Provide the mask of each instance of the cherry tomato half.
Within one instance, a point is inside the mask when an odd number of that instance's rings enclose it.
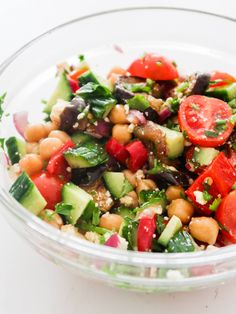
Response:
[[[211,82],[215,82],[214,84],[210,84],[210,87],[215,87],[224,86],[234,82],[236,82],[236,80],[233,76],[229,74],[224,72],[214,71],[211,76],[210,80]]]
[[[231,133],[233,129],[233,125],[228,121],[232,114],[232,111],[229,105],[223,101],[218,99],[199,95],[193,95],[186,98],[181,104],[179,109],[178,116],[180,127],[182,131],[185,131],[190,141],[194,144],[199,145],[203,147],[216,147],[221,145],[227,140]],[[217,121],[225,121],[224,128],[219,128]]]
[[[31,178],[34,183],[40,192],[47,202],[46,208],[49,209],[54,209],[56,204],[60,202],[62,198],[61,193],[62,188],[65,183],[65,182],[55,175],[52,175],[45,171],[42,171],[37,174],[32,176]]]
[[[148,53],[142,58],[140,58],[136,60],[132,63],[128,69],[128,72],[133,76],[152,79],[153,80],[173,80],[179,77],[178,71],[173,63],[173,62],[162,56],[160,56],[154,53]]]
[[[222,227],[222,234],[232,243],[236,243],[236,194],[236,190],[234,190],[225,197],[222,201],[216,213],[216,219],[221,223]]]

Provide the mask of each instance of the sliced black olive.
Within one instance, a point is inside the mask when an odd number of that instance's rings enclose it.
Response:
[[[155,122],[157,122],[159,118],[159,116],[155,110],[150,107],[148,108],[143,112],[145,117],[147,118],[145,119]]]
[[[64,131],[68,133],[69,134],[73,134],[75,131],[80,130],[85,130],[87,123],[87,119],[85,119],[77,120],[79,113],[83,111],[87,105],[83,99],[79,97],[75,97],[71,102],[71,104],[65,107],[63,111],[60,116],[60,124],[59,129]]]
[[[125,88],[125,87],[119,84],[117,84],[114,89],[114,93],[113,93],[115,98],[116,98],[119,103],[125,103],[126,100],[131,98],[134,97],[134,93],[131,92],[126,89]]]
[[[196,80],[194,84],[190,93],[190,95],[203,95],[206,90],[209,84],[210,80],[210,74],[206,73],[197,73],[196,76]]]
[[[71,174],[71,180],[74,184],[79,185],[87,186],[91,185],[102,176],[103,173],[107,168],[106,164],[105,164],[94,167],[84,168],[80,168],[72,169]]]

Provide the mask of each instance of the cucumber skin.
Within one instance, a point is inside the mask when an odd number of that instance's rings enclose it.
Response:
[[[13,137],[8,138],[5,143],[8,153],[8,155],[12,164],[18,163],[22,157],[26,154],[26,145],[24,141],[13,136]]]
[[[103,178],[105,182],[106,186],[112,195],[115,199],[119,199],[125,195],[133,190],[133,187],[128,181],[125,177],[125,175],[121,172],[111,172],[107,171],[103,174]]]
[[[47,103],[44,109],[44,112],[48,114],[50,114],[53,106],[56,104],[59,99],[61,99],[65,101],[69,101],[72,99],[73,93],[73,92],[67,79],[65,73],[62,73],[60,77],[56,87],[53,93]]]
[[[42,209],[44,209],[47,203],[37,188],[25,172],[23,172],[12,185],[9,192],[18,202],[32,213],[36,215],[40,213]]]
[[[230,85],[226,86],[208,88],[205,93],[206,96],[213,97],[217,98],[222,99],[222,100],[227,102],[232,100],[232,99],[236,97],[236,83],[231,83]]]
[[[158,239],[158,243],[159,243],[165,247],[169,244],[168,243],[173,236],[182,228],[182,224],[180,219],[176,216],[172,216],[165,228]]]

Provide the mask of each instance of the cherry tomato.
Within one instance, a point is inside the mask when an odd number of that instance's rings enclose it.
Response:
[[[175,66],[171,61],[166,58],[162,56],[160,56],[154,53],[147,53],[144,57],[136,60],[132,63],[128,69],[128,72],[133,76],[152,79],[153,80],[173,80],[179,77],[178,71],[177,70]]]
[[[236,82],[236,79],[232,76],[229,74],[224,72],[214,71],[211,76],[210,81],[215,82],[214,84],[210,84],[210,87],[215,87],[224,86],[234,82]]]
[[[204,147],[216,147],[221,145],[227,140],[231,133],[233,129],[233,125],[228,121],[232,114],[232,111],[229,105],[223,101],[218,99],[199,95],[193,95],[186,98],[181,104],[179,109],[178,116],[180,127],[182,131],[185,131],[190,141],[194,144]],[[220,129],[216,122],[221,120],[225,120],[224,128]]]
[[[41,171],[41,172],[31,177],[32,180],[40,192],[47,202],[46,208],[49,209],[54,209],[56,204],[60,202],[61,202],[62,198],[61,193],[62,188],[65,183],[64,181],[57,176],[56,175],[52,175],[45,171]]]
[[[220,222],[222,226],[222,230],[221,231],[224,236],[232,243],[236,243],[236,205],[235,207],[236,201],[236,190],[234,190],[225,197],[222,201],[216,213],[215,219],[216,218],[218,222]]]

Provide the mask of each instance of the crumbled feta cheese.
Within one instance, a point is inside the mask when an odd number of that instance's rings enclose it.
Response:
[[[93,243],[98,244],[100,243],[100,236],[95,232],[89,231],[85,233],[85,238],[89,241]]]
[[[118,246],[119,249],[123,250],[127,250],[128,246],[128,242],[122,237],[118,235],[120,242]]]
[[[127,105],[124,105],[125,114],[127,114],[128,116],[129,112],[129,105],[125,104]]]
[[[82,112],[77,116],[77,120],[81,120],[85,117],[85,113],[83,112]]]
[[[207,202],[205,199],[204,201],[203,194],[201,191],[194,191],[193,193],[195,197],[196,202],[201,205],[203,205],[207,204]]]
[[[70,173],[71,171],[71,167],[67,167],[66,170],[66,171]]]
[[[207,251],[213,251],[211,252],[218,250],[219,248],[213,245],[208,245],[206,248]]]
[[[128,128],[128,132],[131,133],[133,133],[135,126],[133,123],[131,123]]]
[[[106,122],[110,122],[109,118],[107,117],[105,117],[104,120]]]
[[[78,128],[79,124],[77,121],[73,126],[73,128]]]
[[[135,174],[137,180],[143,180],[141,179],[145,178],[145,176],[143,170],[138,170]]]

